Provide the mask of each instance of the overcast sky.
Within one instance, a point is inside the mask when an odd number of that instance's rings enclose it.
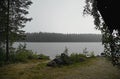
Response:
[[[29,10],[30,14],[28,16],[33,18],[33,20],[31,22],[27,23],[25,28],[23,29],[27,32],[49,32],[66,33],[99,33],[101,32],[97,30],[96,31],[95,26],[93,22],[93,18],[89,16],[84,17],[82,11],[83,13],[83,8],[85,4],[84,1],[86,0],[32,0],[33,2],[33,3],[30,8]]]

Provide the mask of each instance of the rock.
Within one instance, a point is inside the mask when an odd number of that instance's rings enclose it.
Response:
[[[47,66],[53,67],[57,66],[57,63],[56,62],[52,60],[53,61],[48,62]]]
[[[63,65],[64,62],[63,61],[61,58],[56,58],[52,61],[55,61],[57,65]]]

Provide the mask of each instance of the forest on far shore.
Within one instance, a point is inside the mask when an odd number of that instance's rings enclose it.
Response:
[[[27,33],[25,34],[26,36],[25,40],[19,40],[23,42],[23,41],[28,42],[101,42],[102,35],[100,34],[67,34],[57,33],[53,33],[39,32],[38,33],[36,32],[34,33]]]

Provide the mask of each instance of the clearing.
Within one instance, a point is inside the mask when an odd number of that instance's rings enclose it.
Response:
[[[68,66],[58,67],[53,68],[51,67],[47,67],[46,64],[48,61],[34,60],[32,60],[26,63],[22,63],[12,64],[2,67],[0,67],[0,79],[120,79],[120,69],[117,68],[112,65],[109,61],[102,57],[96,57],[98,58],[93,58],[88,61],[82,63],[78,63],[73,65]]]

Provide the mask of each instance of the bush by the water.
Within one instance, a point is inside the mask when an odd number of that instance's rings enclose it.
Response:
[[[64,53],[63,52],[60,56],[56,56],[56,58],[51,61],[46,65],[48,66],[55,67],[55,66],[68,65],[70,64],[70,60],[69,56]]]
[[[23,44],[20,44],[17,49],[11,47],[10,49],[9,58],[9,63],[22,62],[26,62],[27,60],[34,59],[45,59],[45,60],[49,59],[49,56],[43,55],[44,54],[37,55],[39,54],[34,53],[30,50],[27,50],[26,48],[26,44],[22,45]],[[6,61],[6,54],[4,50],[2,49],[0,49],[0,65],[4,65],[6,63],[5,59]]]
[[[86,60],[88,58],[86,56],[82,54],[72,53],[70,56],[70,61],[71,59],[72,63],[82,62]]]
[[[24,62],[28,60],[29,59],[37,59],[38,55],[37,57],[37,54],[33,53],[31,50],[27,50],[26,48],[26,44],[22,45],[23,44],[20,44],[17,49],[10,52],[10,57],[9,57],[11,62]]]
[[[63,53],[60,54],[62,55],[56,56],[56,58],[51,61],[46,65],[49,66],[54,67],[57,66],[68,65],[76,63],[85,61],[87,58],[85,55],[81,54],[74,53],[69,56],[68,54],[68,50],[67,47]]]
[[[38,56],[38,60],[39,59],[49,60],[50,59],[49,56],[47,56],[43,54],[39,54]]]

